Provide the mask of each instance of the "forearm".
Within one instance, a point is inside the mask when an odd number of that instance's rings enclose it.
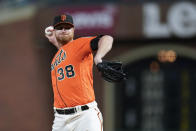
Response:
[[[52,43],[58,50],[60,47],[60,46],[57,40],[55,35],[54,28],[53,26],[50,26],[46,28],[45,31],[45,35],[48,39],[50,43]]]
[[[58,49],[60,49],[60,46],[57,41],[52,41],[54,42],[50,42]]]
[[[106,35],[102,37],[101,37],[98,43],[98,50],[97,51],[94,60],[95,58],[95,64],[99,64],[97,63],[102,62],[102,58],[111,50],[113,43],[113,37],[109,36],[110,35]]]

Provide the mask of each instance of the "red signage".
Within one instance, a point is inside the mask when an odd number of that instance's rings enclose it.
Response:
[[[66,13],[72,15],[74,21],[75,31],[76,35],[83,35],[81,36],[88,35],[109,34],[113,34],[115,30],[116,25],[118,20],[118,9],[116,6],[112,5],[102,5],[100,6],[79,6],[67,7],[62,9],[61,8],[59,12],[56,13]]]

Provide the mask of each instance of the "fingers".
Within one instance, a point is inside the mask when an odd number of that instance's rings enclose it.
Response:
[[[45,34],[46,36],[51,36],[53,34],[54,28],[53,26],[48,26],[50,27],[45,28]],[[47,38],[48,38],[49,37],[47,37]]]

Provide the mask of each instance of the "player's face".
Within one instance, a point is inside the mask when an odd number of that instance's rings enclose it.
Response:
[[[60,25],[55,27],[55,33],[57,41],[61,43],[61,44],[65,44],[73,40],[74,34],[74,27],[72,25],[68,24],[62,24]]]

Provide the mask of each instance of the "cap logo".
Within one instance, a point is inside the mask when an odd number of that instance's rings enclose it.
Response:
[[[66,15],[61,15],[61,20],[64,21],[66,20]]]

